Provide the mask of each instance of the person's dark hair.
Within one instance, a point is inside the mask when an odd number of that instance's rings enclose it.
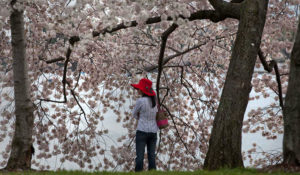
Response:
[[[152,104],[152,108],[154,108],[156,105],[156,96],[149,96],[145,94],[143,94],[143,97],[147,97],[151,99]]]

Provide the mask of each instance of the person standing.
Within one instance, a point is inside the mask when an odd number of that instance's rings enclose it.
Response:
[[[131,84],[134,88],[138,90],[138,93],[142,96],[136,100],[136,104],[133,110],[133,117],[138,120],[136,132],[136,162],[135,171],[137,172],[143,170],[143,164],[145,149],[147,146],[148,161],[149,163],[148,170],[156,170],[156,164],[155,160],[156,158],[155,151],[157,139],[157,132],[159,129],[156,122],[156,114],[158,110],[156,104],[156,96],[155,92],[152,88],[152,82],[148,79],[142,78],[138,84]]]

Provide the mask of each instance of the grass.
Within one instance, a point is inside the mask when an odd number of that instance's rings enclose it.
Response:
[[[290,175],[300,175],[300,171],[299,173],[286,173],[282,172],[264,173],[258,171],[254,169],[221,169],[223,170],[213,171],[206,171],[202,170],[193,172],[184,172],[172,171],[168,172],[158,171],[146,171],[138,173],[132,172],[94,172],[72,171],[66,171],[50,172],[52,171],[46,172],[36,172],[32,171],[28,172],[0,172],[0,175],[255,175],[281,175],[285,174]]]

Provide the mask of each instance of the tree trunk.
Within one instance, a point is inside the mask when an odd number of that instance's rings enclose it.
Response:
[[[261,41],[262,34],[265,22],[268,3],[268,0],[245,0],[242,4],[239,27],[236,40],[234,45],[230,63],[218,110],[215,118],[209,143],[209,147],[204,164],[204,169],[218,169],[224,167],[230,168],[243,167],[243,161],[241,151],[241,139],[244,114],[248,103],[249,94],[251,90],[251,80]]]
[[[23,11],[19,11],[14,8],[10,17],[11,29],[12,42],[13,58],[13,68],[15,107],[15,114],[16,118],[15,125],[15,131],[12,143],[12,147],[10,157],[7,165],[5,169],[10,170],[14,170],[18,169],[27,170],[31,168],[32,139],[33,119],[33,106],[30,99],[30,91],[27,66],[24,27]]]
[[[300,78],[299,80],[300,74],[300,22],[298,22],[298,29],[291,56],[290,70],[289,77],[288,87],[283,111],[284,119],[284,128],[283,149],[283,156],[285,164],[294,165],[300,166],[300,108]],[[300,20],[300,15],[299,18]]]

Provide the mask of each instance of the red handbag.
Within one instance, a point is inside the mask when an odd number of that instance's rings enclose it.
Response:
[[[163,110],[165,109],[160,108],[159,104],[158,106],[158,111],[156,115],[156,119],[157,125],[159,128],[159,129],[163,129],[167,127],[168,127],[169,123],[168,122],[168,115],[167,111]]]

